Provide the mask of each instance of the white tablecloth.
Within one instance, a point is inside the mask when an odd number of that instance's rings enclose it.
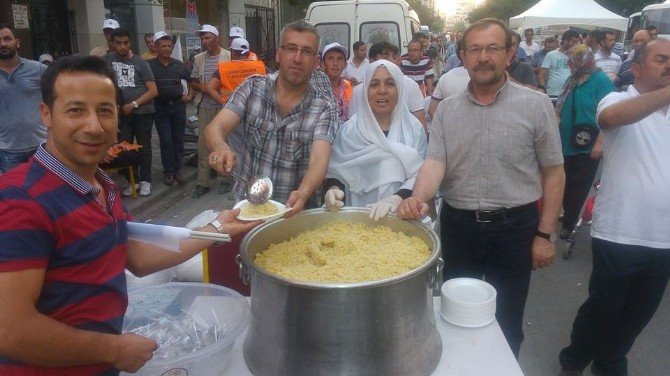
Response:
[[[457,376],[514,376],[523,374],[507,343],[499,326],[496,321],[484,327],[478,328],[464,328],[448,323],[439,316],[440,298],[435,296],[434,303],[437,327],[442,339],[442,355],[439,363],[433,374],[435,376],[447,376],[452,375]],[[230,362],[226,369],[225,376],[245,376],[252,375],[246,366],[243,357],[243,343],[246,333],[245,331],[238,339],[234,345]]]

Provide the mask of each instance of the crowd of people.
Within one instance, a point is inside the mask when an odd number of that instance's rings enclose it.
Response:
[[[194,57],[192,71],[171,56],[175,37],[162,30],[144,37],[150,51],[140,56],[132,52],[130,33],[108,19],[103,26],[108,42],[85,55],[58,59],[47,65],[19,57],[16,33],[8,25],[0,25],[0,158],[0,276],[0,374],[113,374],[137,371],[151,356],[156,344],[147,338],[119,332],[128,300],[123,268],[142,276],[183,262],[210,244],[204,241],[184,241],[178,253],[128,239],[126,222],[132,219],[119,198],[137,188],[141,196],[151,195],[151,133],[154,123],[160,140],[164,185],[187,182],[181,173],[186,102],[195,101],[199,120],[198,171],[194,199],[208,193],[212,170],[228,178],[233,171],[243,179],[266,174],[274,184],[274,199],[291,207],[287,219],[305,209],[323,206],[334,212],[345,206],[368,207],[374,221],[394,212],[400,219],[417,220],[429,213],[436,195],[446,202],[439,213],[444,278],[471,277],[488,280],[497,290],[496,317],[514,355],[518,357],[523,339],[523,317],[532,271],[550,266],[555,258],[556,238],[571,232],[602,158],[602,180],[592,228],[593,266],[588,298],[575,319],[569,345],[559,354],[563,375],[579,375],[590,362],[595,374],[627,375],[626,354],[659,305],[670,275],[669,195],[670,171],[664,162],[669,154],[670,43],[642,30],[634,35],[634,49],[626,59],[617,58],[611,32],[593,32],[585,38],[570,29],[537,45],[532,29],[524,30],[524,41],[500,20],[488,18],[473,23],[448,46],[417,33],[403,56],[393,43],[355,43],[351,52],[337,42],[321,47],[319,31],[304,20],[284,26],[275,58],[279,70],[269,74],[237,27],[230,30],[227,49],[221,46],[218,28],[206,24],[198,31],[204,51]],[[114,144],[138,145],[135,173],[138,185],[122,191],[100,168]],[[233,257],[243,236],[258,223],[237,221],[237,211],[225,210],[201,231],[229,233],[234,240],[224,246]],[[243,180],[227,179],[219,190],[232,189],[237,201],[244,199]],[[435,53],[447,58],[435,65]],[[557,234],[562,210],[562,230]]]

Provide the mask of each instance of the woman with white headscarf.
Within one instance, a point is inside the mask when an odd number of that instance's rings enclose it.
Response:
[[[349,206],[366,206],[370,208],[370,218],[377,220],[396,210],[402,199],[409,197],[419,169],[423,162],[427,144],[426,136],[422,125],[410,112],[406,104],[402,101],[403,75],[400,69],[394,64],[386,60],[378,60],[367,67],[363,84],[364,95],[358,97],[358,112],[341,127],[333,145],[326,181],[325,203],[328,210],[337,210],[345,204]]]

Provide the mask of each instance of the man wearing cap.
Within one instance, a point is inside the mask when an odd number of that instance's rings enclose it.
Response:
[[[104,58],[116,73],[118,86],[121,92],[120,123],[121,141],[134,142],[142,146],[140,153],[139,167],[136,172],[139,183],[139,196],[149,196],[151,192],[151,170],[152,162],[151,139],[154,108],[153,100],[158,93],[153,73],[147,62],[138,56],[130,53],[130,32],[121,28],[112,30],[112,41],[114,45],[114,52],[107,54]],[[121,193],[128,197],[133,190],[129,187]]]
[[[48,66],[48,65],[52,64],[54,59],[53,59],[52,55],[48,54],[43,54],[39,56],[38,61],[43,64]]]
[[[349,119],[349,106],[352,94],[352,84],[347,80],[342,78],[342,73],[346,66],[347,62],[346,58],[347,50],[336,41],[324,47],[322,54],[321,66],[329,79],[331,87],[339,108],[340,119],[343,123]]]
[[[46,140],[46,129],[40,120],[39,105],[42,100],[40,89],[40,77],[47,67],[39,62],[19,57],[18,52],[20,42],[14,29],[6,24],[0,24],[0,175],[19,164],[27,161],[33,155],[40,144]]]
[[[353,53],[347,63],[347,65],[341,75],[353,84],[355,86],[363,82],[366,68],[371,63],[366,56],[367,47],[364,41],[358,41],[353,44]]]
[[[254,74],[264,75],[267,73],[266,68],[263,62],[250,58],[251,51],[249,51],[248,42],[242,38],[237,38],[232,41],[230,48],[231,56],[231,61],[224,61],[219,63],[216,70],[207,84],[206,89],[210,97],[218,96],[221,104],[225,104],[232,93],[246,78]]]
[[[184,95],[181,80],[190,80],[190,73],[183,62],[170,57],[174,46],[172,36],[164,31],[159,31],[154,34],[155,46],[158,57],[148,61],[154,76],[158,92],[158,96],[154,100],[155,108],[154,119],[160,142],[161,158],[164,172],[164,183],[170,187],[175,181],[179,184],[185,184],[186,180],[179,171],[182,165],[184,150],[184,135],[186,119],[186,103],[192,99],[192,93],[189,85],[189,92]]]
[[[120,26],[118,22],[113,19],[106,19],[103,23],[103,33],[107,43],[96,47],[91,50],[89,54],[92,55],[102,57],[106,55],[112,49],[112,45],[111,34],[114,29],[118,29]]]
[[[235,26],[230,29],[229,38],[229,45],[232,49],[233,41],[240,38],[246,40],[247,50],[249,50],[249,43],[246,39],[245,33],[243,29],[239,26]],[[258,56],[254,52],[248,51],[245,57],[245,60],[259,60]]]
[[[219,32],[214,26],[206,24],[197,32],[201,40],[204,51],[194,56],[194,63],[190,81],[194,90],[198,93],[195,102],[198,112],[199,131],[198,136],[198,161],[197,184],[192,194],[192,198],[199,198],[210,190],[209,186],[210,170],[207,157],[209,153],[204,140],[205,127],[216,115],[220,109],[219,95],[211,96],[206,92],[206,85],[213,75],[220,62],[232,60],[230,52],[219,45]],[[222,182],[221,192],[225,193],[232,188],[232,179]]]

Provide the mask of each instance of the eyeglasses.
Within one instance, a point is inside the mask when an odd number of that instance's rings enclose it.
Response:
[[[299,48],[295,45],[284,45],[280,46],[280,48],[290,55],[295,55],[299,52],[302,57],[307,58],[312,58],[316,56],[317,52],[314,50],[309,48],[303,49]]]
[[[502,51],[506,50],[506,48],[502,46],[498,45],[491,45],[487,47],[470,47],[466,49],[466,53],[468,54],[475,55],[480,55],[482,51],[485,51],[487,55],[494,55]]]

